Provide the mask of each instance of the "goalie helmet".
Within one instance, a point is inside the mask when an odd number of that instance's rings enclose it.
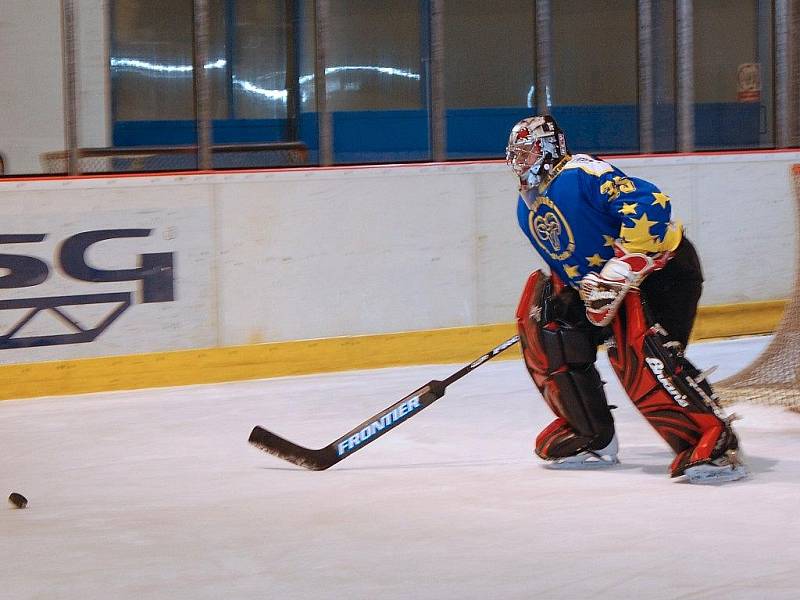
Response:
[[[506,162],[518,176],[522,185],[527,189],[532,188],[547,180],[548,174],[557,163],[568,154],[565,137],[563,132],[552,117],[547,115],[529,117],[520,121],[512,128],[506,150]]]

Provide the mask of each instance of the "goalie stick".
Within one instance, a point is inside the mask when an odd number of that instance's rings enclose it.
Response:
[[[251,433],[248,441],[263,451],[302,467],[312,470],[325,470],[351,455],[419,412],[443,396],[447,387],[518,342],[519,336],[515,335],[443,380],[432,380],[354,428],[327,446],[319,449],[311,449],[296,444],[259,426],[255,426]]]

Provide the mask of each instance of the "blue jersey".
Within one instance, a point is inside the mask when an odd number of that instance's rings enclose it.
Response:
[[[629,177],[612,165],[589,155],[579,154],[566,158],[555,167],[548,182],[525,192],[519,197],[517,213],[519,225],[534,247],[549,265],[552,271],[566,283],[576,288],[587,273],[600,271],[604,263],[614,256],[614,244],[617,240],[627,251],[652,253],[675,249],[682,238],[681,226],[672,222],[670,198],[651,183],[641,179]]]

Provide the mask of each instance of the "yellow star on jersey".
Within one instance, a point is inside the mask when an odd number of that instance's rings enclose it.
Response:
[[[586,258],[587,262],[589,266],[601,266],[607,260],[602,258],[599,254],[595,253],[594,255]]]
[[[617,211],[625,215],[635,214],[638,203],[634,203],[630,204],[624,202],[622,208]]]
[[[615,244],[616,240],[612,237],[608,235],[603,235],[604,242],[604,246],[611,247],[613,248]]]
[[[646,213],[643,213],[640,219],[630,219],[634,223],[634,227],[621,227],[620,233],[625,242],[626,248],[631,251],[656,251],[658,246],[654,236],[650,233],[650,229],[659,222],[649,220]]]
[[[579,274],[579,268],[576,264],[575,266],[569,265],[564,265],[564,269],[567,275],[570,279],[574,279],[578,278]]]
[[[652,204],[655,205],[659,205],[666,209],[666,205],[670,202],[670,197],[667,195],[660,192],[655,192],[652,194],[655,199]]]

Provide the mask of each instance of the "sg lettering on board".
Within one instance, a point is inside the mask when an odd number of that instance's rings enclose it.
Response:
[[[27,298],[10,300],[0,299],[0,311],[21,309],[26,312],[5,331],[0,334],[0,350],[18,348],[91,342],[110,326],[121,314],[133,304],[134,292],[138,288],[142,304],[149,303],[170,302],[174,300],[174,253],[166,252],[138,254],[138,267],[130,269],[98,269],[87,263],[86,255],[89,248],[98,242],[120,238],[148,238],[152,229],[105,229],[77,233],[63,240],[59,245],[53,260],[68,278],[89,283],[130,282],[134,285],[132,291],[43,297],[33,295]],[[50,267],[41,257],[21,254],[0,253],[0,289],[34,288],[47,280],[51,273]],[[68,326],[70,332],[48,335],[25,335],[22,330],[39,314],[48,310]],[[81,305],[109,305],[109,311],[92,327],[86,328],[69,316],[68,307]],[[10,245],[42,242],[47,238],[47,234],[0,234],[0,249],[5,251]]]

